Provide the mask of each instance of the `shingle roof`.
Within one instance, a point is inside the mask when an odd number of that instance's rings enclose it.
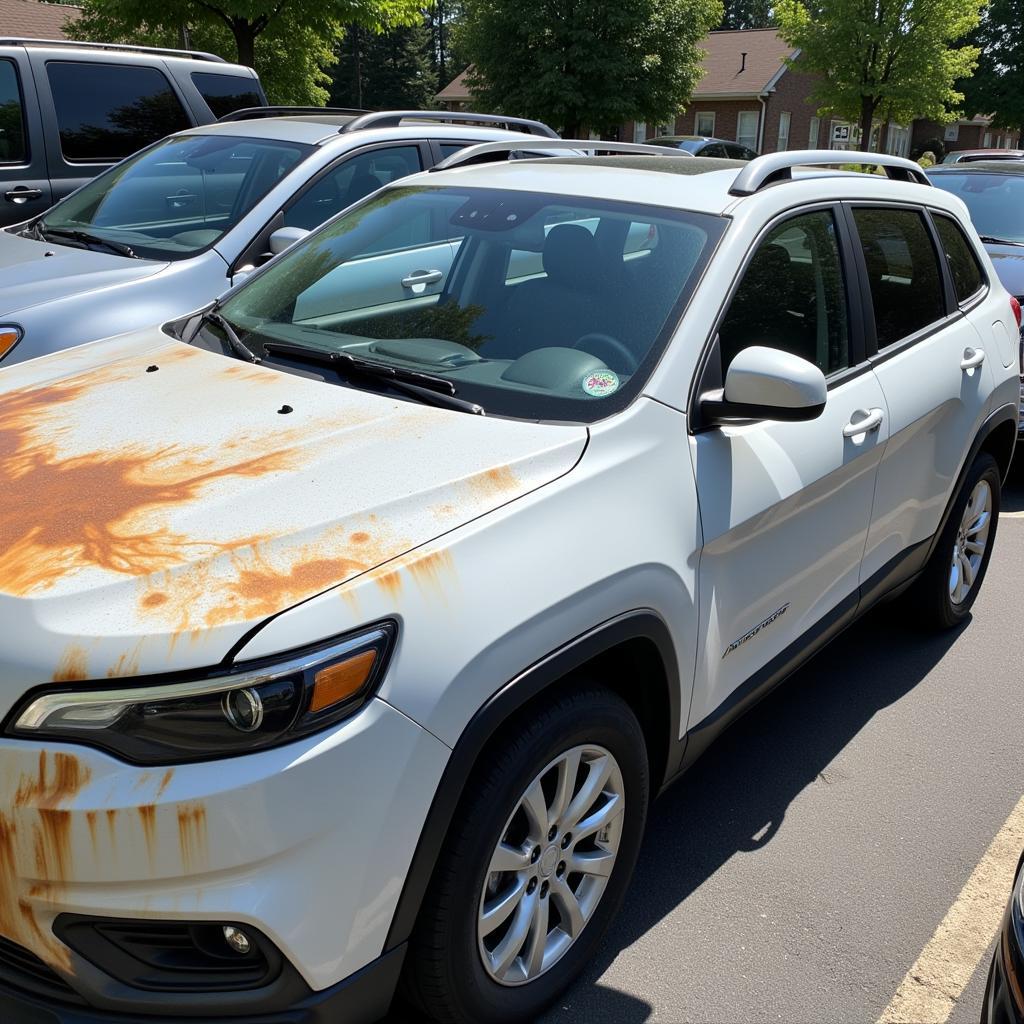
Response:
[[[784,60],[797,52],[772,29],[713,31],[700,44],[708,53],[703,63],[705,73],[694,91],[694,99],[721,98],[757,95],[765,91],[784,67]],[[746,52],[745,65],[742,54]]]
[[[0,32],[5,36],[50,39],[65,39],[64,29],[68,23],[78,19],[81,14],[81,9],[73,6],[39,2],[35,0],[0,0]]]
[[[473,70],[472,65],[454,79],[434,97],[441,102],[467,102],[471,99],[467,78]]]

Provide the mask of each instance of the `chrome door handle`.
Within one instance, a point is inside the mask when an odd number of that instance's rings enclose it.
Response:
[[[30,200],[42,198],[43,193],[41,189],[20,186],[3,193],[7,200],[16,204],[22,204]]]
[[[416,286],[425,286],[437,283],[443,279],[444,274],[441,270],[435,269],[430,270],[418,270],[401,279],[401,285],[405,288],[411,289]]]
[[[969,347],[964,350],[963,357],[960,363],[961,370],[966,371],[979,367],[984,362],[985,356],[985,352],[980,349],[974,349]]]
[[[853,413],[850,420],[843,428],[843,436],[847,439],[878,430],[883,421],[884,413],[882,409],[875,408],[869,410],[859,409]]]

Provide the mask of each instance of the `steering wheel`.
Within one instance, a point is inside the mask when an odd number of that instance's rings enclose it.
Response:
[[[635,355],[622,341],[606,333],[600,332],[591,332],[579,338],[573,345],[573,349],[582,349],[599,358],[603,358],[600,353],[593,350],[595,346],[599,348],[604,346],[618,357],[617,361],[626,373],[635,373],[639,364]],[[607,364],[611,365],[610,360],[604,359]]]

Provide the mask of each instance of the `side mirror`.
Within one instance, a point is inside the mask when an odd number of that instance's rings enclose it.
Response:
[[[737,354],[728,368],[723,389],[706,393],[700,398],[702,418],[710,424],[731,419],[789,421],[806,421],[816,419],[824,410],[827,399],[827,386],[823,372],[809,361],[781,350],[762,346],[750,346]]]
[[[296,242],[300,240],[311,232],[297,227],[281,227],[274,231],[270,236],[268,243],[269,251],[276,256]]]

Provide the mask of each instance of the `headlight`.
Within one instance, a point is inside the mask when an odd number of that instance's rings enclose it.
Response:
[[[21,339],[22,335],[21,329],[14,325],[10,325],[0,324],[0,361],[10,352]]]
[[[264,662],[243,664],[235,670],[199,679],[156,681],[143,685],[78,689],[65,685],[31,693],[8,719],[7,734],[22,737],[59,739],[99,747],[122,759],[139,765],[166,765],[233,756],[271,747],[325,728],[354,713],[369,698],[383,674],[396,632],[395,624],[387,622],[324,646]]]

